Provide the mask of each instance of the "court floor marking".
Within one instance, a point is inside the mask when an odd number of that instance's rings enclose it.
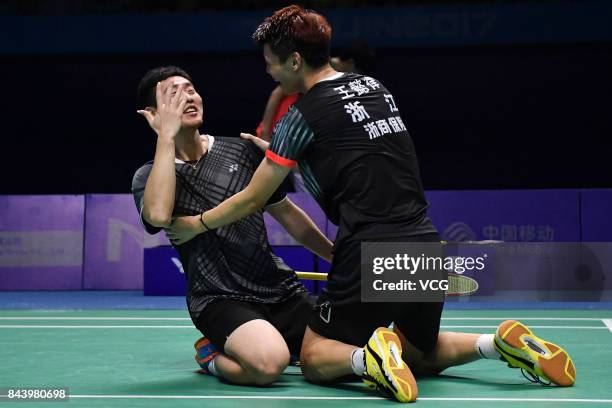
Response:
[[[247,395],[241,396],[231,395],[70,395],[69,399],[142,399],[205,399],[212,400],[216,399],[223,400],[383,400],[383,397],[345,397],[323,396],[275,396]],[[430,401],[453,402],[461,401],[480,402],[545,402],[598,403],[612,403],[612,399],[582,399],[574,398],[570,399],[558,398],[524,398],[468,397],[419,397],[418,401]],[[0,395],[0,398],[7,398],[7,395]]]
[[[194,325],[107,325],[0,325],[0,329],[191,329],[195,329]],[[608,330],[609,326],[534,326],[530,325],[529,327],[533,329],[552,329],[575,330]],[[498,326],[456,325],[441,325],[441,329],[497,329]]]
[[[612,333],[612,319],[602,319],[603,322]]]
[[[56,328],[61,329],[130,329],[135,328],[158,329],[196,329],[193,325],[186,326],[176,325],[0,325],[0,329],[18,329],[27,328],[48,329],[52,329]]]
[[[138,320],[147,321],[191,321],[191,318],[173,317],[175,318],[169,317],[32,317],[28,316],[22,317],[11,316],[9,317],[0,317],[0,320],[50,320],[48,321],[57,320],[72,320],[76,321],[83,320],[90,320],[94,321],[97,320],[120,321],[140,321]]]
[[[5,320],[39,320],[43,321],[47,320],[51,321],[56,320],[72,320],[76,321],[87,320],[95,321],[97,320],[120,321],[191,321],[191,319],[186,317],[119,317],[84,317],[82,316],[78,317],[70,316],[66,317],[52,316],[21,316],[0,316],[0,321]],[[497,321],[509,319],[521,320],[564,321],[600,321],[604,320],[603,318],[563,317],[525,317],[505,316],[503,317],[442,317],[442,320],[477,321]]]
[[[529,328],[536,329],[559,329],[576,330],[574,329],[583,330],[593,330],[608,329],[604,326],[563,326],[557,325],[549,326],[533,325],[529,325]],[[439,327],[447,329],[451,328],[474,329],[496,329],[499,327],[496,325],[442,325]]]
[[[523,320],[531,320],[554,321],[599,321],[603,318],[596,318],[574,317],[524,317],[506,316],[504,317],[442,317],[442,320],[500,320],[508,319]]]

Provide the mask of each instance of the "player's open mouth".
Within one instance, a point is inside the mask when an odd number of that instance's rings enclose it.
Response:
[[[184,110],[183,114],[192,114],[197,113],[197,108],[195,106],[191,106]]]

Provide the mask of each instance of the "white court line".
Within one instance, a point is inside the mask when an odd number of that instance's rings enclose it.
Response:
[[[187,326],[171,325],[0,325],[0,329],[4,328],[17,329],[26,328],[49,329],[57,328],[66,329],[132,329],[136,328],[141,329],[145,328],[150,329],[175,329],[173,328],[183,329],[196,328],[191,325]],[[533,329],[554,329],[577,330],[606,330],[609,328],[605,326],[528,326]],[[441,328],[446,329],[450,328],[455,329],[495,329],[499,326],[453,325],[442,325]]]
[[[529,328],[534,329],[556,329],[577,330],[584,329],[588,330],[595,329],[608,329],[604,326],[545,326],[529,325]],[[453,328],[476,329],[496,329],[499,327],[496,325],[489,326],[483,325],[441,325],[440,328]]]
[[[117,321],[191,321],[191,318],[173,317],[56,317],[44,317],[24,316],[20,317],[16,316],[0,316],[0,321],[5,320],[39,320],[43,321],[48,320],[64,320],[85,321],[89,320],[94,321],[98,320]],[[520,320],[564,321],[602,321],[602,318],[592,318],[570,317],[566,318],[560,317],[523,317],[506,316],[502,317],[442,317],[442,320],[477,321],[482,320],[501,321],[509,319]]]
[[[31,317],[25,316],[27,317],[0,317],[0,320],[73,320],[77,321],[82,320],[87,320],[124,321],[136,321],[140,320],[147,321],[191,321],[191,318],[182,318],[160,317]]]
[[[602,319],[603,322],[612,333],[612,319]]]
[[[69,395],[70,399],[74,398],[105,399],[203,399],[212,400],[216,399],[223,400],[383,400],[383,397],[345,397],[323,396],[267,396],[255,395],[251,396],[221,395],[150,395]],[[612,399],[589,399],[535,398],[503,398],[487,397],[483,398],[455,397],[419,397],[418,400],[423,401],[440,401],[453,402],[460,401],[483,402],[553,402],[592,403],[612,403]],[[6,398],[5,394],[0,396]]]
[[[15,329],[26,328],[31,328],[50,329],[54,328],[71,329],[111,329],[134,328],[161,329],[176,329],[174,328],[183,329],[196,329],[193,325],[188,326],[170,325],[165,326],[161,325],[0,325],[0,329],[5,328],[11,328]]]
[[[555,321],[599,321],[603,319],[599,318],[593,318],[571,317],[566,318],[560,317],[521,317],[508,316],[504,317],[442,317],[442,320],[506,320],[510,319],[515,320],[532,320]]]

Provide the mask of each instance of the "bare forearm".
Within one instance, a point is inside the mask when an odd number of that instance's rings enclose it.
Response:
[[[281,183],[289,171],[289,169],[269,163],[268,160],[263,160],[255,172],[249,184],[245,189],[226,200],[215,208],[205,212],[202,217],[207,227],[211,229],[217,228],[231,223],[247,216],[261,209]]]
[[[294,239],[303,246],[329,262],[331,262],[332,254],[332,242],[328,239],[322,233],[309,217],[304,217],[290,223],[286,226],[287,230]]]
[[[166,227],[170,224],[172,215],[175,197],[175,186],[176,182],[175,169],[175,146],[173,141],[166,138],[158,137],[154,162],[152,169],[146,184],[143,202],[143,217],[152,225],[160,227]]]
[[[285,229],[296,241],[314,253],[331,262],[332,252],[332,243],[318,228],[312,219],[299,207],[288,198],[266,209]]]
[[[302,238],[297,241],[312,252],[331,263],[332,261],[332,251],[331,251],[333,244],[328,239],[323,236],[317,236],[314,234],[310,234]]]
[[[210,229],[214,229],[231,223],[241,219],[259,210],[263,207],[264,203],[256,200],[250,199],[247,190],[243,190],[223,202],[213,209],[204,212],[203,216],[206,226]]]
[[[213,209],[199,215],[178,217],[173,221],[171,226],[167,230],[169,237],[174,244],[180,245],[192,239],[196,236],[205,232],[225,225],[247,216],[256,211],[258,206],[255,202],[244,199],[244,191],[231,197]]]

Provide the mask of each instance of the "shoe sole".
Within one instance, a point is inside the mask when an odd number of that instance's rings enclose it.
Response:
[[[412,402],[417,399],[418,391],[417,385],[414,377],[410,369],[406,363],[400,360],[399,366],[392,356],[390,350],[390,344],[395,343],[401,357],[401,343],[397,334],[390,330],[381,328],[376,330],[373,337],[375,347],[371,352],[379,363],[383,371],[383,375],[390,384],[384,384],[385,389],[390,392],[397,401],[402,402]],[[371,388],[377,388],[378,384],[372,380],[364,379],[363,382]],[[369,341],[367,347],[371,347]]]
[[[575,383],[576,373],[575,367],[568,353],[558,345],[544,340],[534,335],[528,327],[517,321],[509,320],[503,322],[498,328],[495,338],[495,349],[514,366],[526,369],[536,375],[544,377],[558,386],[571,386]],[[510,346],[507,350],[505,345]],[[519,355],[513,354],[518,352]]]

